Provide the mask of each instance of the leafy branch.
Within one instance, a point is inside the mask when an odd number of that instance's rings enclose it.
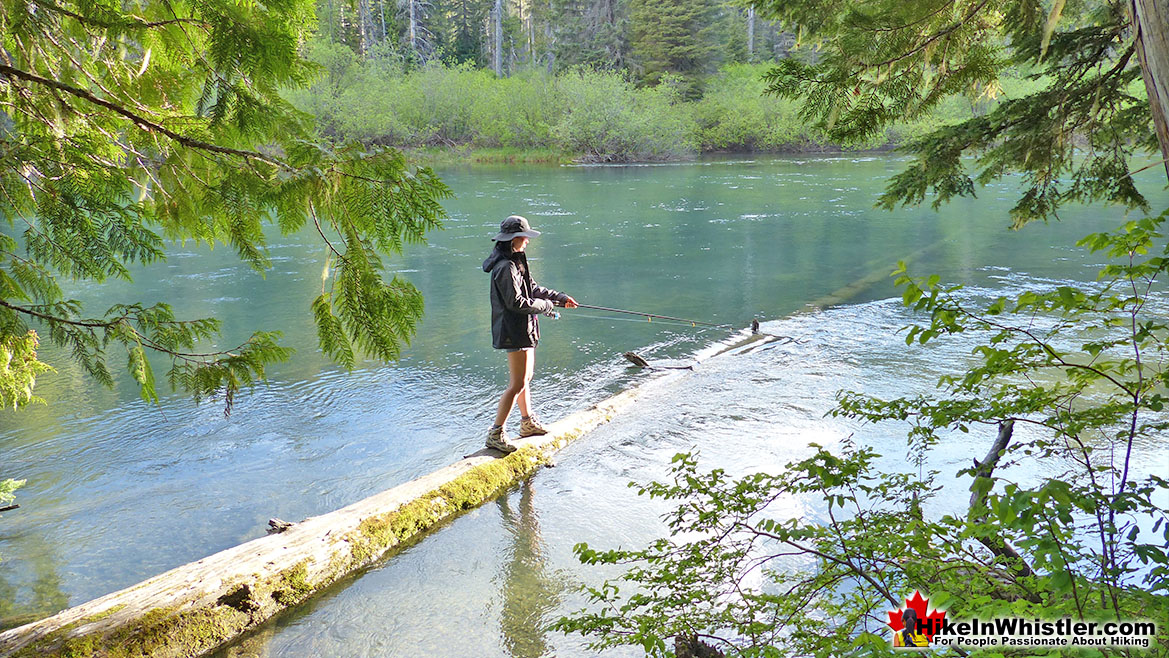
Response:
[[[327,142],[278,92],[307,83],[315,68],[300,56],[299,47],[312,25],[312,0],[282,0],[244,7],[226,0],[186,4],[165,2],[130,5],[29,0],[0,15],[0,105],[7,118],[0,122],[0,215],[28,226],[18,238],[0,237],[6,260],[0,267],[0,328],[5,336],[23,336],[36,325],[101,384],[113,385],[105,349],[117,343],[127,350],[127,369],[146,399],[157,400],[148,353],[171,359],[168,381],[198,398],[223,393],[229,410],[236,391],[264,378],[266,366],[287,359],[292,351],[275,343],[279,332],[261,331],[234,349],[201,349],[220,331],[218,320],[178,320],[169,305],[116,304],[101,318],[86,318],[77,302],[63,299],[57,277],[102,281],[109,276],[130,279],[131,266],[165,259],[165,239],[228,244],[257,271],[270,267],[264,229],[273,224],[284,234],[299,231],[310,219],[335,260],[335,287],[327,300],[303,300],[317,322],[322,349],[350,369],[362,352],[381,359],[397,358],[422,314],[421,294],[405,280],[384,277],[384,261],[440,226],[449,189],[427,168],[411,170],[398,151]]]
[[[985,457],[954,474],[969,479],[970,499],[964,514],[930,515],[931,502],[948,488],[938,486],[935,473],[900,472],[878,461],[880,454],[849,439],[832,452],[814,444],[809,458],[787,464],[775,474],[758,473],[736,478],[721,470],[700,473],[695,455],[676,455],[668,481],[639,486],[641,494],[670,501],[675,508],[665,516],[671,535],[640,550],[598,551],[582,543],[574,549],[584,564],[623,565],[622,576],[585,590],[591,607],[557,621],[556,628],[592,638],[591,646],[640,645],[652,656],[668,655],[661,637],[718,637],[731,656],[888,654],[888,612],[900,608],[903,591],[928,591],[931,605],[956,617],[985,619],[1000,615],[1134,618],[1163,616],[1169,587],[1169,531],[1163,502],[1169,482],[1154,474],[1131,480],[1133,441],[1157,442],[1169,429],[1164,402],[1169,380],[1169,326],[1149,305],[1169,257],[1161,230],[1169,211],[1082,239],[1081,247],[1106,252],[1114,262],[1101,270],[1102,285],[1090,292],[1067,287],[992,300],[979,312],[968,309],[958,287],[943,285],[937,277],[911,278],[901,266],[894,274],[905,291],[903,302],[927,320],[907,328],[906,343],[926,343],[969,332],[979,341],[963,374],[942,376],[937,394],[890,400],[842,391],[832,414],[862,421],[906,423],[908,448],[924,462],[944,433],[998,425]],[[776,517],[772,505],[781,498],[808,502],[813,513],[792,518]],[[1028,469],[1025,484],[1012,480],[1013,465]],[[748,574],[763,573],[764,583],[744,587]],[[1071,344],[1081,345],[1079,360],[1068,349]],[[1017,423],[1036,429],[1016,434]]]

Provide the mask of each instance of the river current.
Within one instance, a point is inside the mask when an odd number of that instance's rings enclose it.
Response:
[[[807,453],[810,442],[831,446],[848,437],[878,448],[893,469],[905,463],[904,427],[866,426],[824,416],[841,388],[888,396],[927,390],[969,357],[969,342],[907,348],[898,330],[915,319],[901,305],[887,273],[903,258],[915,272],[964,283],[971,299],[1094,279],[1101,260],[1073,246],[1086,233],[1113,228],[1124,216],[1117,209],[1069,208],[1059,222],[1009,232],[1007,213],[1016,190],[1010,180],[933,211],[915,208],[887,212],[871,208],[886,179],[906,162],[886,155],[710,160],[684,164],[607,167],[477,167],[439,172],[458,197],[448,202],[448,228],[390,261],[390,269],[421,288],[428,308],[415,340],[397,364],[366,363],[346,374],[318,354],[308,304],[320,290],[324,251],[308,234],[270,238],[274,269],[263,279],[225,250],[175,246],[168,262],[139,271],[133,283],[117,282],[75,290],[93,313],[114,302],[170,300],[181,317],[213,315],[225,320],[224,346],[258,329],[279,329],[298,355],[270,372],[271,381],[240,397],[230,418],[215,400],[198,405],[175,393],[156,406],[142,403],[127,381],[104,391],[59,357],[37,388],[49,405],[0,416],[0,477],[26,478],[17,509],[0,519],[0,629],[24,623],[264,534],[269,517],[293,521],[327,512],[439,468],[480,447],[507,373],[503,357],[490,348],[487,277],[479,268],[502,217],[519,212],[545,233],[529,247],[536,279],[588,303],[743,326],[758,317],[766,331],[801,339],[704,360],[694,373],[655,390],[628,412],[576,442],[526,484],[440,528],[377,566],[279,618],[229,653],[280,656],[571,656],[587,654],[582,640],[543,631],[548,622],[583,605],[578,587],[614,574],[577,565],[571,546],[584,540],[594,547],[639,546],[664,533],[661,504],[637,496],[626,484],[664,478],[675,452],[698,449],[702,466],[739,473],[776,468]],[[544,320],[532,398],[543,417],[554,420],[647,378],[620,356],[631,349],[652,360],[691,358],[727,338],[729,332],[590,311],[565,311],[561,320]],[[937,449],[929,466],[951,473],[985,453],[992,436],[955,435]],[[1164,446],[1138,446],[1147,467],[1169,466]],[[1151,176],[1145,189],[1159,208],[1168,200]],[[816,515],[816,510],[795,499],[786,502],[792,515]]]

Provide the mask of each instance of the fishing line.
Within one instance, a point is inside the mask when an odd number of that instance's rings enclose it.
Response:
[[[583,308],[623,314],[638,315],[647,318],[651,323],[654,318],[682,323],[692,326],[700,326],[733,329],[739,329],[729,324],[717,324],[682,318],[657,314],[592,305],[584,304],[578,304],[579,308]]]
[[[578,303],[577,307],[588,309],[642,316],[651,322],[656,318],[664,324],[676,324],[680,326],[703,327],[725,329],[736,331],[743,329],[730,324],[718,324],[671,316],[601,306]],[[801,340],[788,336],[758,331],[758,320],[752,322],[752,335],[766,336],[778,339],[784,342],[801,343]],[[590,317],[602,319],[619,320],[619,318],[609,318],[601,316],[591,316],[585,315],[581,317]]]
[[[620,321],[641,323],[644,321],[636,319],[587,314],[573,313],[572,317],[579,317],[589,319],[593,319],[611,321]],[[654,324],[658,324],[670,326],[675,326],[694,327],[691,323],[676,322],[666,320],[654,322]],[[702,330],[707,327],[701,327]]]

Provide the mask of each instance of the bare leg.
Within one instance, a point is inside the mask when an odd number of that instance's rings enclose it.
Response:
[[[531,370],[528,364],[532,356],[532,351],[521,350],[507,353],[509,373],[509,382],[500,399],[494,426],[503,426],[518,396],[523,395],[526,407],[526,389],[527,381],[525,377]]]
[[[529,401],[529,385],[534,372],[535,350],[527,351],[528,356],[525,367],[522,391],[516,397],[516,402],[523,417],[530,417],[531,411]]]

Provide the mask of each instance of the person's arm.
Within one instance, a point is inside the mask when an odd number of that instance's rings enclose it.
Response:
[[[541,286],[533,280],[533,285],[532,296],[537,298],[551,300],[555,302],[559,305],[564,305],[570,297],[566,294],[553,289]]]
[[[550,299],[538,298],[528,298],[522,294],[522,282],[518,268],[513,263],[509,263],[504,267],[499,267],[493,271],[494,284],[498,287],[503,304],[509,311],[532,315],[553,311],[554,305]],[[533,297],[537,296],[533,292]]]
[[[578,304],[575,299],[565,293],[541,286],[533,280],[533,296],[539,298],[552,300],[556,305],[563,306],[567,308],[577,308]]]

